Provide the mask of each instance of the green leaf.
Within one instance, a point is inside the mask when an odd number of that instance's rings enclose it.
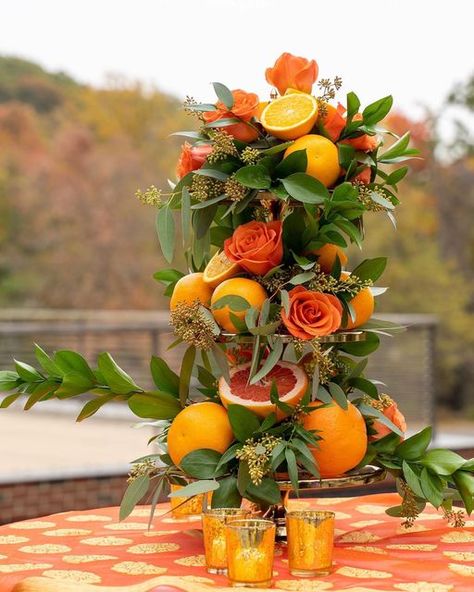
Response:
[[[216,467],[216,472],[220,470],[226,464],[230,461],[236,458],[236,452],[242,448],[242,444],[239,442],[230,446],[222,455]]]
[[[379,347],[380,343],[380,338],[374,333],[365,333],[365,341],[355,341],[352,343],[344,343],[339,346],[340,350],[352,356],[356,356],[360,357],[365,356],[372,353]]]
[[[333,382],[329,382],[327,385],[330,393],[335,402],[343,409],[348,409],[348,402],[347,397],[342,388],[337,384]]]
[[[267,170],[264,166],[256,164],[258,165],[248,165],[241,168],[236,172],[234,177],[238,182],[247,187],[255,189],[268,189],[271,185],[271,178]]]
[[[328,391],[323,385],[319,384],[317,390],[317,399],[324,403],[329,404],[333,403],[333,401],[332,397]]]
[[[294,492],[298,495],[299,488],[298,479],[298,470],[297,466],[296,457],[294,451],[287,446],[285,449],[285,459],[287,464],[289,476],[291,481]]]
[[[86,360],[81,355],[76,352],[67,350],[62,350],[55,353],[54,358],[54,362],[56,366],[62,374],[66,374],[72,371],[74,371],[88,378],[92,381],[95,381],[95,377]]]
[[[120,506],[119,519],[121,521],[127,518],[131,513],[135,507],[147,492],[150,484],[150,479],[146,474],[133,480],[127,488],[124,495]]]
[[[223,376],[227,383],[230,383],[229,362],[227,357],[217,343],[213,347],[212,352],[215,360]]]
[[[374,202],[380,205],[388,210],[392,210],[396,208],[395,207],[393,203],[388,199],[382,196],[378,192],[372,191],[369,195],[370,199]]]
[[[191,199],[188,187],[183,187],[181,197],[181,219],[182,237],[183,247],[187,246],[190,235],[191,229]]]
[[[427,451],[420,461],[420,463],[439,475],[443,475],[448,476],[454,473],[464,465],[465,459],[458,454],[452,451],[444,449],[432,449]]]
[[[182,410],[182,406],[177,398],[170,394],[158,391],[148,391],[150,392],[139,394],[135,394],[128,398],[128,406],[135,415],[141,418],[151,419],[168,420],[172,419]]]
[[[250,303],[244,298],[240,296],[236,295],[228,295],[220,298],[212,304],[212,309],[217,310],[225,308],[227,305],[233,312],[239,312],[244,311],[250,308]]]
[[[173,215],[171,210],[167,205],[158,209],[156,219],[156,230],[162,252],[165,259],[170,263],[173,258],[174,249],[175,243],[175,225]]]
[[[288,291],[284,290],[281,290],[280,294],[282,307],[287,315],[289,315],[290,309],[289,295]]]
[[[429,426],[407,439],[397,446],[396,451],[396,455],[405,460],[417,460],[423,455],[431,442],[432,434],[432,428]]]
[[[383,412],[373,407],[362,402],[358,402],[358,407],[359,411],[365,416],[377,418],[380,422],[387,426],[390,430],[402,438],[405,434],[391,421],[385,416]],[[406,458],[405,456],[401,458]]]
[[[161,358],[154,356],[152,356],[150,363],[150,370],[154,383],[158,389],[179,397],[179,378],[177,374],[171,370],[166,362]]]
[[[127,394],[134,391],[139,391],[143,390],[133,381],[133,379],[118,366],[109,353],[105,352],[98,355],[98,367],[106,382],[113,392],[117,394]]]
[[[307,158],[306,149],[302,149],[291,153],[279,163],[275,169],[275,177],[282,179],[294,173],[299,172],[305,172],[307,167]]]
[[[283,185],[291,197],[304,203],[315,204],[323,204],[329,197],[329,193],[326,187],[318,180],[304,173],[295,173],[282,180]]]
[[[190,208],[193,210],[197,210],[209,207],[210,206],[218,203],[227,199],[229,197],[225,194],[221,194],[221,195],[215,197],[195,204]]]
[[[289,282],[292,285],[299,285],[307,282],[311,280],[317,275],[313,272],[307,271],[308,272],[301,273],[294,276],[293,276]]]
[[[56,376],[61,376],[61,372],[57,366],[48,354],[37,344],[35,344],[35,355],[38,362],[41,366],[49,375]]]
[[[286,150],[288,147],[294,144],[294,140],[290,140],[292,141],[285,142],[271,147],[263,150],[261,152],[262,155],[274,155]]]
[[[24,410],[29,410],[34,405],[41,400],[47,398],[54,393],[58,386],[58,384],[53,380],[48,380],[37,385],[28,399],[24,406]]]
[[[406,175],[408,171],[408,167],[406,166],[398,169],[389,174],[385,182],[389,185],[395,185],[403,179]]]
[[[378,258],[370,259],[366,259],[353,270],[351,275],[358,277],[361,281],[369,280],[376,281],[382,274],[385,269],[387,262],[387,257],[380,257]]]
[[[92,416],[103,406],[114,399],[116,396],[114,393],[109,395],[102,395],[98,397],[87,402],[82,409],[76,419],[77,422],[80,422]]]
[[[218,481],[214,480],[201,480],[190,483],[182,488],[172,492],[168,496],[169,498],[180,497],[193,497],[201,494],[216,490],[220,487]]]
[[[350,121],[359,110],[360,106],[360,101],[358,97],[355,93],[351,91],[347,95],[347,117]]]
[[[189,453],[182,458],[180,465],[184,472],[191,477],[201,479],[208,479],[213,478],[218,464],[221,457],[220,453],[214,450],[208,449],[198,449]]]
[[[56,396],[60,398],[65,398],[67,397],[85,393],[91,390],[96,384],[88,378],[75,371],[71,371],[63,376],[62,383],[55,392]]]
[[[179,398],[182,405],[184,405],[188,397],[189,391],[189,387],[196,354],[196,347],[191,345],[187,349],[183,356],[180,373],[179,380]]]
[[[0,391],[8,391],[13,389],[19,386],[20,378],[18,372],[11,371],[5,370],[7,371],[0,371]]]
[[[239,492],[237,485],[237,478],[233,476],[229,476],[219,480],[219,488],[213,492],[211,503],[211,508],[224,508],[228,507],[233,508],[240,508],[242,500],[242,497]]]
[[[227,109],[231,110],[234,105],[234,99],[232,93],[227,86],[221,83],[217,82],[212,82],[214,90],[218,98],[227,108]]]
[[[219,170],[215,169],[206,169],[202,168],[194,171],[194,174],[197,175],[208,177],[210,177],[221,181],[225,181],[229,178],[229,174]]]
[[[421,474],[421,486],[425,497],[435,508],[439,508],[443,500],[443,493],[444,485],[440,478],[436,475],[430,473],[426,467],[423,467]]]
[[[254,384],[266,376],[274,367],[279,361],[281,357],[283,350],[283,343],[281,339],[277,339],[275,343],[273,348],[265,360],[262,366],[256,374],[252,378],[250,381],[250,384]]]
[[[463,470],[459,470],[454,473],[453,478],[455,484],[460,494],[467,512],[470,515],[474,509],[474,476],[470,473]]]
[[[272,478],[265,477],[259,486],[252,483],[249,483],[246,490],[249,495],[253,498],[269,505],[275,505],[281,503],[281,495],[277,484]]]
[[[403,474],[408,485],[417,496],[424,498],[425,496],[421,485],[419,476],[413,469],[407,461],[403,460],[402,465]]]
[[[372,126],[383,119],[389,112],[392,106],[393,102],[393,97],[390,95],[380,99],[369,105],[363,110],[363,121],[365,126]]]
[[[228,406],[228,415],[234,435],[240,442],[244,442],[253,436],[260,426],[260,422],[257,416],[250,410],[240,405],[235,405],[233,404]]]
[[[367,394],[374,399],[378,399],[378,391],[376,386],[369,380],[362,377],[353,377],[348,381],[350,385],[359,390]]]
[[[389,147],[389,149],[382,154],[378,156],[379,162],[383,162],[390,161],[404,154],[408,146],[410,139],[410,132],[406,132],[402,137]]]
[[[19,393],[13,393],[9,395],[3,399],[0,405],[0,409],[8,408],[11,405],[20,397],[22,393],[17,392]]]
[[[181,272],[175,269],[166,269],[155,272],[152,277],[157,281],[165,283],[175,283],[185,275]]]
[[[34,367],[26,363],[19,361],[15,360],[15,367],[18,374],[24,381],[29,382],[33,382],[45,379]]]

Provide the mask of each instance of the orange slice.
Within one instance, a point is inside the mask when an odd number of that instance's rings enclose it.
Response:
[[[275,410],[277,415],[280,420],[286,415],[270,401],[270,393],[273,381],[277,385],[280,400],[294,407],[302,398],[308,388],[308,378],[302,367],[290,362],[280,361],[275,366],[264,378],[254,384],[249,384],[250,363],[243,364],[230,369],[230,384],[226,382],[225,377],[220,378],[218,387],[221,400],[226,408],[231,404],[239,404],[249,409],[261,417],[265,417]]]
[[[203,279],[206,284],[211,287],[215,287],[225,280],[235,276],[241,271],[240,266],[236,263],[230,261],[223,250],[213,256],[207,265],[203,273]]]
[[[318,104],[316,99],[312,95],[301,93],[290,93],[282,96],[272,101],[266,106],[261,115],[261,122],[266,131],[277,138],[285,140],[292,140],[309,133],[313,127],[318,117]]]

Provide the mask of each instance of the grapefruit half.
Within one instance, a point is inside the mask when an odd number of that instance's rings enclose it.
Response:
[[[219,393],[222,403],[226,408],[232,404],[239,404],[249,409],[259,416],[264,418],[272,412],[276,413],[278,419],[284,418],[285,414],[270,401],[270,393],[273,381],[277,386],[280,400],[291,406],[296,406],[306,392],[308,385],[308,378],[302,367],[294,363],[279,361],[267,375],[255,384],[249,384],[250,363],[241,364],[230,369],[230,385],[222,376],[219,381]]]

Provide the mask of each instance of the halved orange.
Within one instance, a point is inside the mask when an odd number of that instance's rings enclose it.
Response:
[[[231,262],[226,255],[224,251],[220,251],[213,256],[207,265],[203,273],[203,279],[205,283],[211,287],[215,287],[225,280],[235,276],[242,270],[238,263]]]
[[[302,398],[308,388],[308,378],[305,371],[300,365],[280,360],[267,375],[255,384],[249,384],[250,363],[234,366],[230,371],[230,384],[221,376],[218,388],[221,401],[226,408],[231,404],[239,404],[249,409],[259,416],[264,417],[275,411],[279,420],[286,416],[281,410],[277,409],[270,399],[270,393],[273,381],[277,385],[279,397],[282,402],[294,407]]]
[[[262,112],[260,120],[266,131],[277,138],[285,140],[293,140],[309,133],[313,127],[318,117],[318,105],[317,101],[313,96],[303,93],[292,93],[283,95],[269,103]]]

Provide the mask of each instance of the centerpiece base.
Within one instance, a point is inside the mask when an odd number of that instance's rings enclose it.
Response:
[[[386,470],[372,465],[368,465],[364,467],[350,471],[342,476],[329,478],[318,479],[308,474],[298,481],[299,488],[298,491],[313,491],[365,486],[366,485],[384,480],[386,476]],[[272,506],[265,512],[264,517],[274,520],[276,527],[276,538],[280,543],[285,544],[287,539],[285,516],[286,512],[286,508],[290,493],[295,490],[289,479],[276,479],[282,496],[281,504]]]

